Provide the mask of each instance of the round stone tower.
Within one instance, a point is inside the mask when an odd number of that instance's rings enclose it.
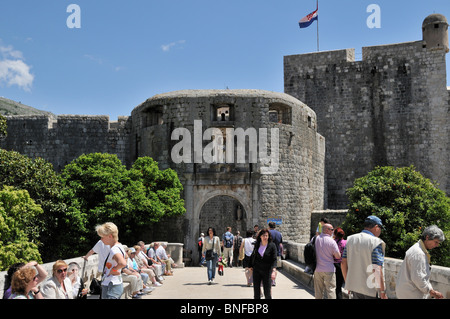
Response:
[[[183,187],[183,198],[185,202],[186,213],[183,217],[169,220],[152,229],[152,236],[172,242],[181,242],[196,255],[195,243],[201,232],[206,232],[208,227],[214,227],[220,237],[231,226],[233,234],[238,230],[243,235],[256,224],[265,227],[272,220],[276,222],[285,239],[300,242],[309,242],[311,211],[323,209],[325,139],[317,132],[316,113],[302,102],[286,94],[260,90],[183,90],[156,95],[135,108],[132,113],[132,153],[136,157],[149,156],[158,162],[160,169],[171,168],[177,172]]]
[[[449,51],[448,28],[448,23],[446,17],[441,14],[431,14],[424,19],[422,26],[423,35],[423,39],[425,42],[425,47],[429,49],[444,49],[447,54]]]

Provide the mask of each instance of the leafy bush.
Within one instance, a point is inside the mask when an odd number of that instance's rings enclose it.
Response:
[[[36,225],[35,220],[43,214],[42,208],[33,201],[26,190],[16,190],[10,186],[4,186],[0,191],[0,270],[6,270],[11,264],[19,262],[27,262],[31,260],[41,261],[41,257],[38,250],[38,246],[35,243],[39,237],[39,230]]]
[[[34,227],[39,229],[39,241],[34,242],[38,245],[44,260],[54,260],[55,256],[59,256],[58,238],[60,227],[59,222],[64,219],[67,209],[61,198],[61,192],[62,186],[52,164],[41,158],[32,159],[17,152],[0,149],[0,189],[4,186],[12,186],[16,189],[26,190],[31,198],[42,208],[43,212],[40,216],[33,221]]]
[[[386,243],[386,255],[395,258],[404,258],[405,251],[417,241],[425,228],[434,224],[443,230],[447,240],[438,248],[431,250],[432,262],[450,268],[450,246],[449,242],[450,228],[450,199],[429,180],[424,177],[411,166],[402,168],[384,167],[377,167],[365,176],[355,180],[353,187],[346,190],[350,201],[349,208],[343,228],[348,236],[361,231],[365,218],[370,215],[375,215],[381,218],[386,228],[380,236]]]

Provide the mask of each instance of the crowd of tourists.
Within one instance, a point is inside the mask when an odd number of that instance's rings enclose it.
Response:
[[[282,255],[282,236],[280,232],[275,229],[276,225],[274,222],[269,222],[269,228],[259,229],[258,225],[255,225],[253,230],[247,230],[245,238],[241,237],[239,230],[233,236],[231,226],[227,228],[221,239],[216,235],[216,231],[213,227],[209,227],[206,232],[206,237],[203,232],[198,240],[200,256],[200,266],[206,265],[207,271],[208,284],[212,284],[215,280],[216,268],[220,271],[221,265],[216,265],[223,263],[229,267],[237,266],[245,268],[245,274],[247,282],[247,286],[253,286],[254,298],[259,299],[263,296],[267,299],[271,299],[271,287],[276,284],[277,267]],[[261,292],[262,285],[264,293]]]
[[[175,263],[166,250],[166,244],[156,242],[147,247],[142,240],[132,247],[126,247],[119,242],[117,226],[111,222],[96,226],[96,231],[100,239],[83,258],[87,261],[94,253],[98,254],[98,274],[89,287],[85,287],[80,276],[81,267],[73,262],[68,264],[61,259],[54,263],[51,277],[47,278],[47,271],[35,261],[25,264],[21,263],[12,265],[7,274],[8,289],[4,291],[3,299],[76,299],[85,298],[96,289],[101,299],[120,299],[124,292],[123,282],[130,283],[131,298],[138,299],[161,286],[165,276],[172,276]],[[387,299],[384,277],[384,262],[386,245],[380,236],[385,227],[378,216],[367,216],[361,232],[350,236],[346,240],[344,231],[338,227],[334,229],[331,223],[325,218],[321,220],[311,241],[314,253],[313,263],[307,265],[305,271],[313,275],[315,299],[342,299],[344,286],[351,299]],[[269,228],[259,229],[256,224],[253,230],[247,230],[245,237],[241,237],[239,231],[233,235],[231,227],[227,227],[226,231],[220,238],[212,226],[198,238],[199,266],[206,266],[208,285],[214,282],[216,273],[223,274],[223,267],[244,267],[247,286],[253,286],[254,299],[259,299],[263,296],[267,299],[272,299],[271,287],[276,285],[277,268],[280,264],[283,248],[282,234],[276,228],[275,223],[269,222]],[[435,225],[425,228],[419,241],[408,249],[396,279],[395,292],[398,299],[418,299],[431,298],[440,299],[444,297],[442,293],[434,289],[430,281],[431,270],[429,250],[436,248],[445,240],[444,232]]]
[[[316,234],[313,239],[316,256],[314,263],[306,270],[314,276],[314,290],[316,299],[342,299],[342,289],[344,285],[349,294],[349,298],[356,299],[388,299],[384,278],[384,262],[386,243],[379,237],[385,228],[381,219],[376,216],[368,216],[365,221],[361,232],[350,236],[345,240],[345,232],[340,228],[334,229],[331,223],[326,218],[320,221]],[[428,298],[443,299],[442,293],[434,289],[430,281],[431,270],[429,250],[436,248],[446,239],[443,232],[438,226],[433,225],[424,229],[419,241],[408,249],[396,279],[395,294],[398,299],[424,299]]]
[[[109,222],[95,227],[100,239],[94,246],[83,258],[87,261],[89,257],[95,253],[98,254],[98,274],[91,282],[89,287],[85,287],[82,277],[82,269],[78,263],[72,262],[68,264],[63,260],[58,260],[53,264],[51,277],[47,278],[48,274],[44,267],[35,261],[27,263],[18,263],[11,266],[6,275],[8,289],[4,291],[3,299],[86,299],[88,294],[99,294],[101,299],[120,299],[124,292],[124,282],[130,283],[131,298],[140,299],[145,294],[149,294],[155,289],[162,286],[165,276],[173,276],[173,268],[177,266],[166,250],[166,244],[157,242],[151,244],[147,248],[144,242],[140,241],[132,247],[126,247],[119,242],[117,226],[113,223]]]

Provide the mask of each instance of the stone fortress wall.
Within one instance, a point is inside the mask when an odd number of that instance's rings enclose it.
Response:
[[[318,132],[326,138],[326,190],[325,207],[332,209],[345,208],[347,203],[345,190],[352,186],[354,179],[364,175],[378,165],[405,166],[413,165],[426,177],[438,182],[443,190],[450,194],[450,106],[449,91],[446,85],[446,67],[445,56],[448,51],[448,26],[445,17],[434,13],[425,19],[423,25],[423,40],[419,41],[369,47],[362,48],[362,61],[355,61],[355,49],[349,49],[288,56],[284,57],[284,70],[285,92],[301,100],[316,112],[318,121]]]
[[[72,115],[61,115],[57,116],[45,115],[32,115],[28,116],[7,116],[8,136],[0,142],[0,147],[9,150],[13,150],[33,158],[40,157],[52,163],[55,169],[59,172],[66,165],[79,156],[83,154],[98,152],[117,154],[124,164],[130,164],[129,151],[129,137],[130,123],[127,117],[120,117],[117,122],[110,122],[108,116]]]

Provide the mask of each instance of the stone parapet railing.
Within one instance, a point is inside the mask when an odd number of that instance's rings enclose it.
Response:
[[[283,269],[294,276],[311,289],[314,289],[313,279],[310,274],[305,273],[304,256],[303,254],[306,243],[296,243],[291,241],[287,241],[283,244],[286,251],[286,258],[282,264]],[[446,267],[432,265],[430,281],[434,289],[442,293],[445,299],[450,299],[450,268]],[[403,260],[386,257],[384,265],[386,287],[388,298],[394,299],[396,298],[395,289],[395,282]]]

